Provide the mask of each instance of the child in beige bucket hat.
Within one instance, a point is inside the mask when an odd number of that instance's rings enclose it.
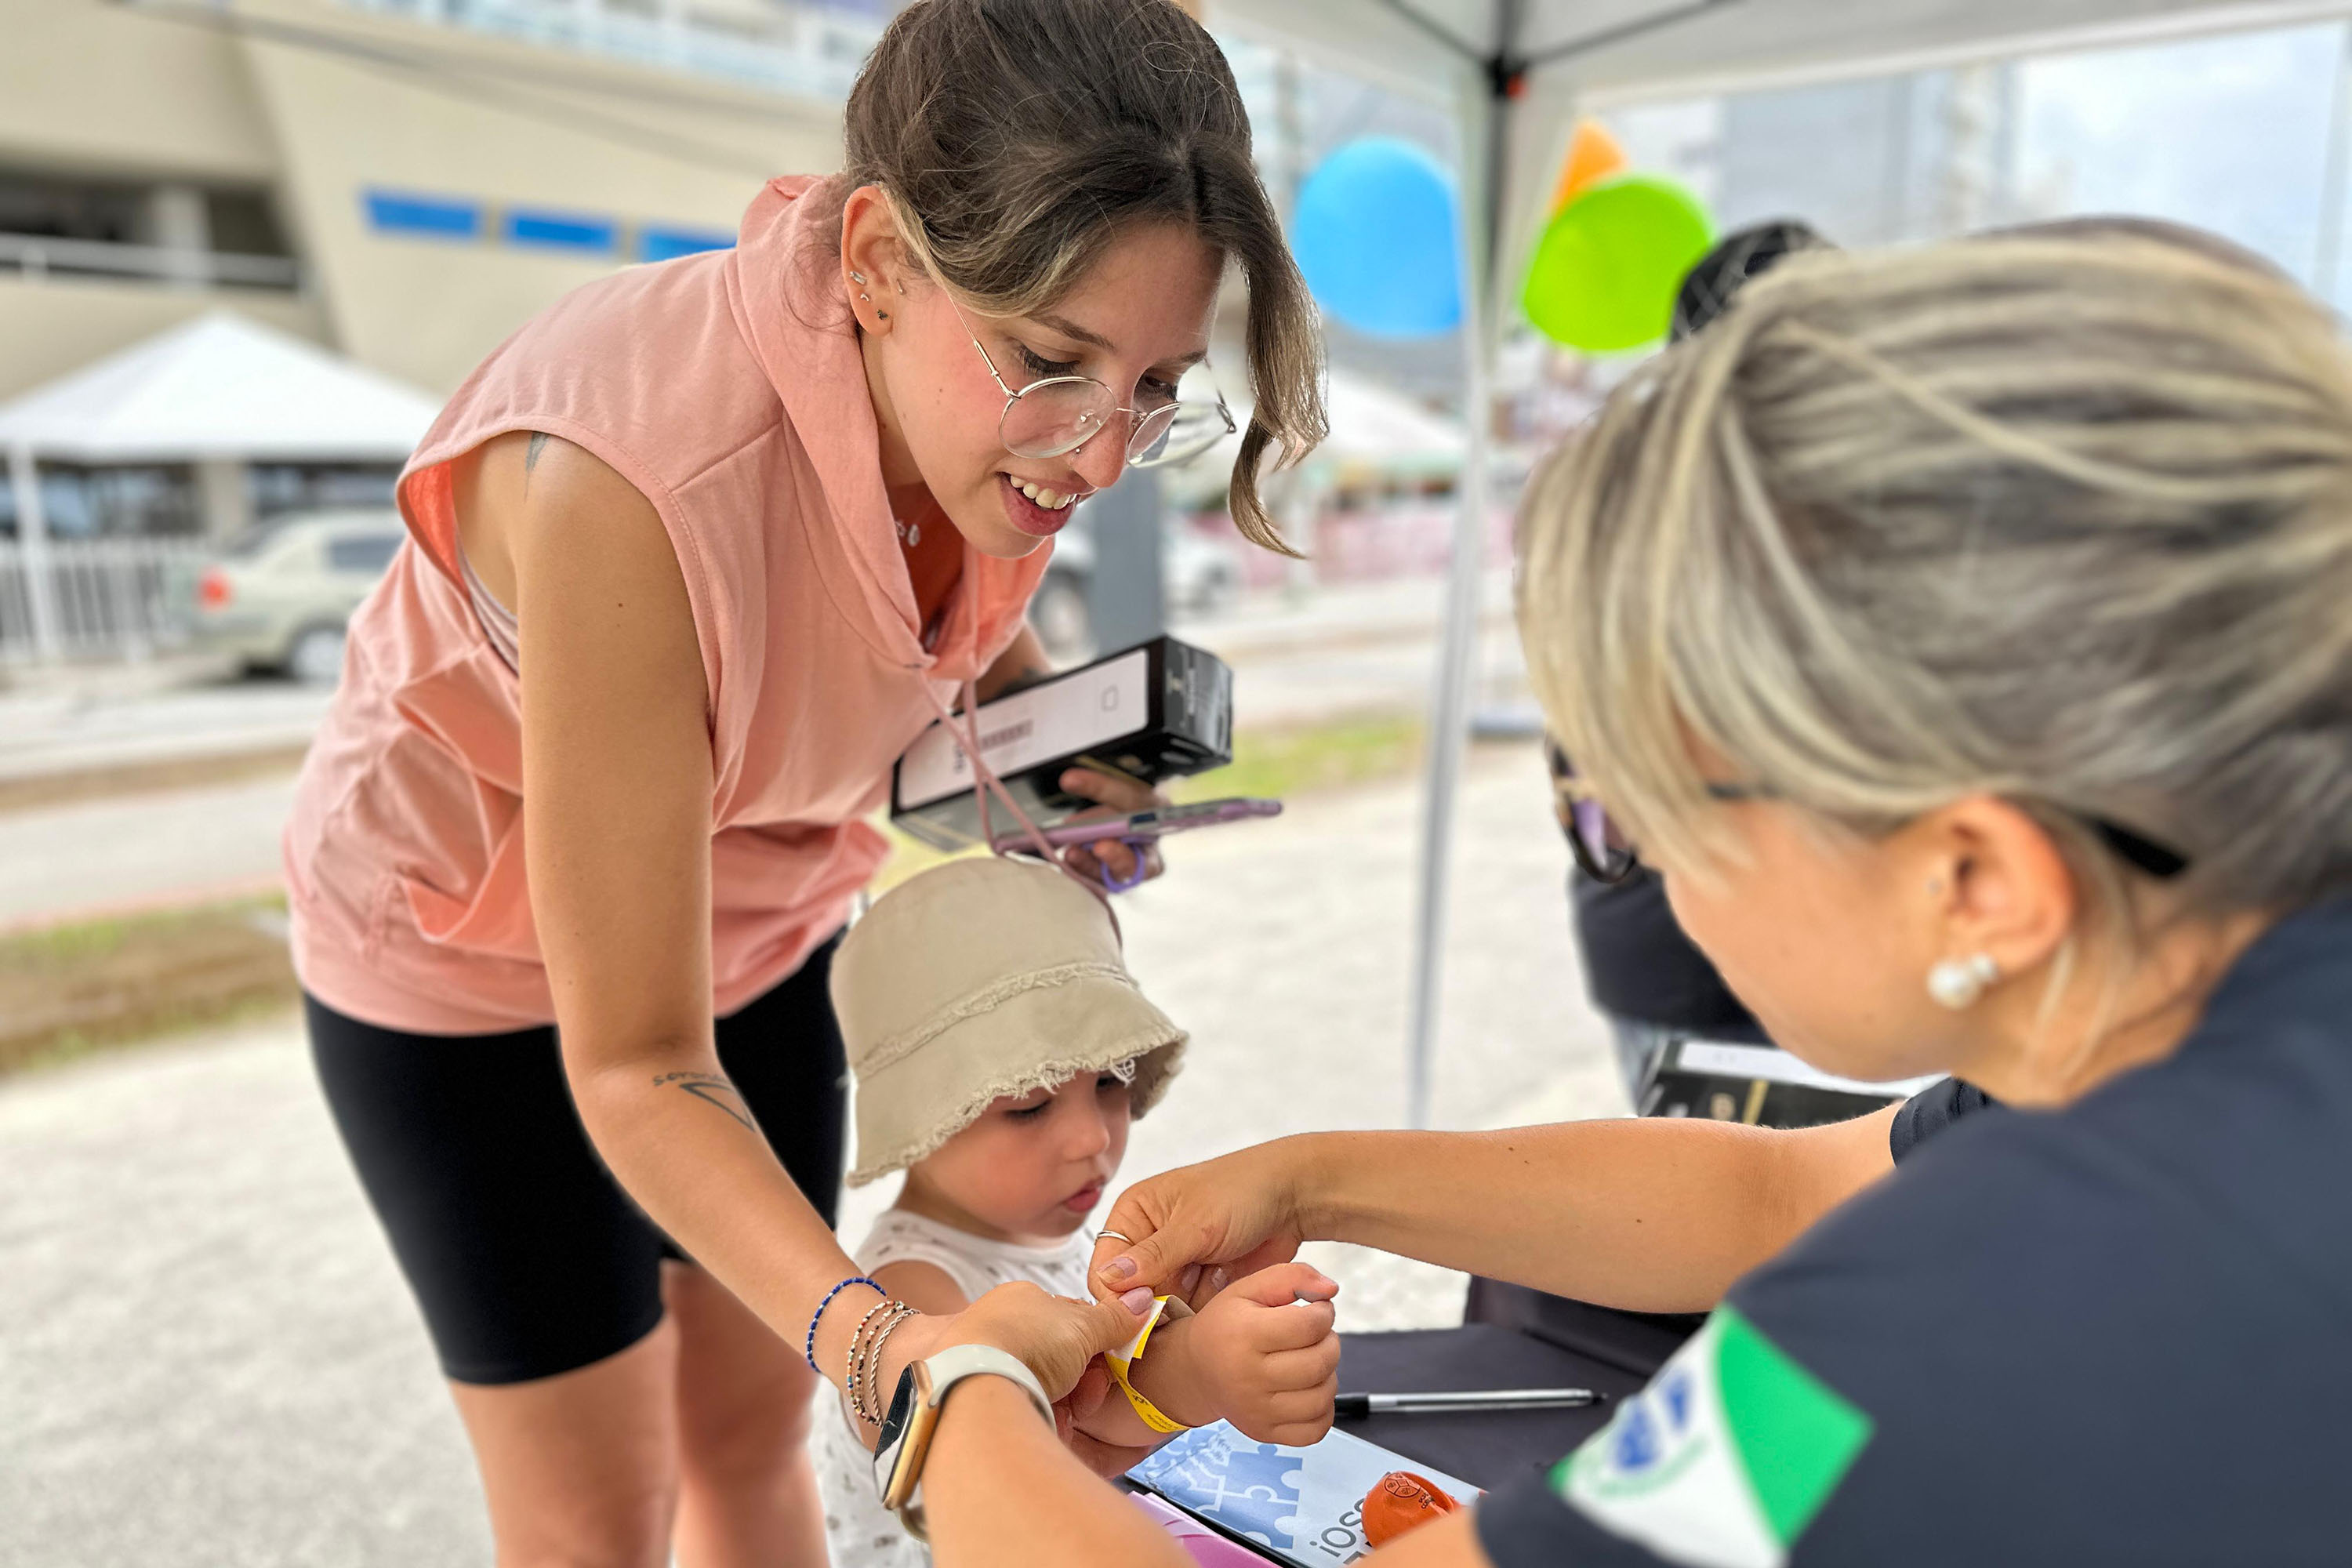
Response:
[[[1060,870],[1030,861],[984,856],[925,871],[881,898],[845,939],[832,963],[832,993],[856,1080],[854,1186],[903,1170],[903,1186],[854,1256],[887,1295],[924,1312],[952,1313],[997,1285],[1025,1279],[1060,1296],[1086,1297],[1093,1238],[1086,1225],[1119,1166],[1130,1121],[1159,1103],[1177,1068],[1188,1037],[1139,989],[1124,964],[1118,935],[1105,903]],[[1290,1263],[1230,1286],[1191,1318],[1157,1327],[1131,1373],[1141,1405],[1113,1394],[1077,1426],[1084,1438],[1114,1448],[1139,1448],[1164,1440],[1141,1412],[1147,1406],[1174,1429],[1223,1418],[1265,1440],[1297,1440],[1328,1424],[1337,1353],[1328,1309],[1293,1310],[1294,1298],[1333,1289],[1309,1267]],[[817,1448],[833,1561],[845,1568],[895,1568],[927,1559],[877,1500],[868,1454],[846,1421],[824,1421]],[[1270,1357],[1320,1346],[1318,1356]]]
[[[913,879],[880,900],[844,941],[832,968],[832,993],[857,1087],[852,1186],[919,1164],[971,1126],[994,1100],[1026,1096],[1089,1071],[1114,1075],[1124,1090],[1130,1116],[1141,1116],[1157,1103],[1180,1062],[1187,1035],[1142,994],[1127,970],[1106,907],[1069,877],[1034,862],[990,857],[952,862]],[[1027,1232],[1043,1215],[1005,1213],[993,1218]],[[1055,1232],[1066,1235],[1084,1221],[1087,1205]]]

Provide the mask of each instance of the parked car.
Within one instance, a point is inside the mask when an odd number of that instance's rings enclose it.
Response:
[[[1181,520],[1173,517],[1164,526],[1162,549],[1163,578],[1170,613],[1200,616],[1213,614],[1228,606],[1240,595],[1243,585],[1243,567],[1239,547],[1228,539],[1205,537]]]
[[[1092,583],[1098,557],[1090,516],[1084,504],[1057,538],[1047,571],[1032,599],[1028,617],[1049,653],[1063,666],[1083,661],[1099,653],[1092,613]],[[1194,532],[1180,517],[1165,519],[1161,531],[1161,578],[1166,611],[1171,615],[1209,615],[1229,604],[1242,590],[1242,567],[1237,546]]]
[[[194,630],[198,646],[231,655],[247,668],[274,670],[305,683],[331,684],[341,675],[347,619],[383,574],[406,533],[397,513],[389,508],[289,513],[244,536],[210,562],[194,579]]]

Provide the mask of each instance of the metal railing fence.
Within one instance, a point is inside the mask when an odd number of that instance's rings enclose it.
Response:
[[[11,268],[34,279],[51,275],[105,275],[169,281],[190,286],[238,286],[279,289],[296,289],[301,282],[301,266],[291,258],[221,253],[139,245],[0,233],[0,268]]]
[[[0,540],[0,663],[25,664],[44,658],[139,658],[184,643],[191,633],[194,585],[211,547],[200,538],[47,539],[32,552],[21,540]]]

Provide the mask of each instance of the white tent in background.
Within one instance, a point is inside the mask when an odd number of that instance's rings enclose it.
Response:
[[[1324,392],[1330,435],[1308,460],[1307,479],[1318,482],[1332,469],[1364,470],[1414,476],[1454,474],[1462,468],[1470,443],[1462,424],[1376,382],[1340,369],[1328,373]],[[1163,471],[1169,492],[1202,505],[1220,503],[1239,449],[1239,433],[1228,436],[1199,458]],[[1248,399],[1227,399],[1237,427],[1246,429],[1253,405]]]
[[[1465,431],[1458,421],[1429,411],[1399,394],[1358,376],[1334,371],[1328,380],[1326,404],[1331,436],[1317,458],[1328,455],[1342,462],[1387,467],[1415,473],[1453,472],[1461,467],[1468,448]]]
[[[54,657],[61,646],[37,464],[43,458],[81,464],[234,462],[396,463],[404,459],[439,411],[436,399],[309,342],[225,310],[206,314],[0,405],[0,447],[6,453],[34,646],[40,657]]]
[[[223,310],[208,313],[0,405],[0,448],[78,463],[180,462],[226,458],[283,461],[394,462],[403,461],[439,411],[436,399],[306,342]]]
[[[1469,717],[1468,698],[1488,496],[1486,440],[1489,368],[1501,314],[1494,301],[1510,289],[1536,234],[1575,113],[1619,102],[1917,69],[2013,55],[2345,15],[2347,0],[1206,0],[1207,25],[1281,47],[1406,95],[1440,101],[1456,111],[1461,124],[1465,324],[1470,418],[1441,659],[1433,696],[1408,1045],[1408,1123],[1426,1126],[1448,883],[1453,805]]]

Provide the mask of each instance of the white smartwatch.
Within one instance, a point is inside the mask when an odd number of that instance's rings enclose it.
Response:
[[[874,1458],[875,1476],[884,1506],[895,1513],[907,1531],[919,1542],[929,1542],[919,1494],[921,1474],[945,1398],[957,1384],[974,1375],[1002,1376],[1021,1386],[1050,1427],[1054,1423],[1052,1405],[1035,1376],[1021,1360],[992,1345],[955,1345],[908,1365],[902,1373],[880,1429]]]

